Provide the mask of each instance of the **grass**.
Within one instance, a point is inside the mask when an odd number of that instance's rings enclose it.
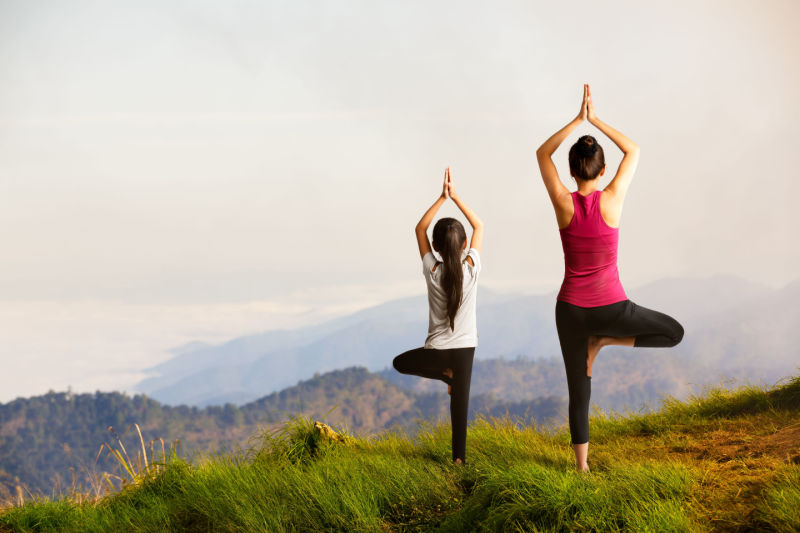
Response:
[[[781,472],[776,481],[767,488],[755,512],[756,521],[765,529],[783,532],[793,532],[800,531],[800,472],[800,467],[796,466],[786,471]]]
[[[69,498],[54,501],[42,499],[0,513],[0,531],[551,531],[800,531],[800,377],[770,389],[750,387],[732,391],[712,389],[685,402],[668,401],[659,412],[643,415],[597,415],[592,418],[591,475],[576,473],[566,431],[549,432],[521,426],[508,419],[481,419],[469,427],[467,465],[451,465],[449,424],[425,424],[413,439],[397,431],[370,438],[345,437],[338,441],[323,437],[311,421],[295,417],[280,430],[256,436],[248,450],[222,456],[200,457],[189,463],[173,455],[144,467],[127,459],[126,481],[95,502]]]

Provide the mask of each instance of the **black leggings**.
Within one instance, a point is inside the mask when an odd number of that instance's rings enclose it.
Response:
[[[683,327],[673,318],[665,314],[642,307],[629,300],[602,306],[585,308],[560,301],[556,303],[556,324],[566,371],[569,395],[569,422],[572,444],[580,444],[588,442],[588,414],[591,389],[591,377],[587,376],[588,339],[590,336],[635,337],[634,347],[671,347],[676,345],[682,340],[684,332]]]
[[[438,349],[417,348],[406,352],[394,358],[393,363],[394,368],[399,372],[443,381],[452,387],[451,391],[450,408],[452,431],[452,456],[453,460],[459,459],[465,463],[466,433],[469,393],[475,347],[468,348]],[[449,378],[442,373],[448,368],[452,369],[453,377]]]

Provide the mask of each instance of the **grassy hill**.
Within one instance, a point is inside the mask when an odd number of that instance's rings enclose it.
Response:
[[[51,494],[73,484],[73,476],[82,481],[93,476],[97,466],[101,470],[111,468],[112,464],[101,455],[99,465],[94,464],[101,444],[115,439],[108,431],[110,425],[120,434],[123,446],[136,450],[137,436],[130,426],[136,422],[148,438],[163,438],[169,451],[170,443],[179,438],[182,456],[189,458],[196,452],[215,453],[234,450],[247,445],[250,437],[258,430],[280,424],[290,416],[299,414],[320,419],[363,435],[378,432],[393,427],[413,430],[418,419],[441,420],[449,416],[446,386],[440,382],[437,392],[416,392],[402,388],[363,368],[355,367],[319,375],[240,407],[231,404],[206,407],[168,406],[141,395],[130,397],[120,393],[73,394],[56,392],[0,404],[0,502],[8,499],[18,486],[25,487],[24,492]],[[555,417],[562,418],[567,406],[562,398],[546,397],[516,402],[505,401],[486,394],[473,394],[470,402],[471,412],[493,415],[512,414],[543,422]]]
[[[58,501],[30,502],[0,513],[0,531],[415,531],[571,531],[797,531],[800,527],[800,376],[772,389],[744,388],[733,392],[717,389],[683,402],[668,400],[659,412],[628,416],[593,416],[589,476],[575,472],[567,432],[539,430],[504,419],[481,419],[469,427],[466,466],[451,465],[447,425],[430,425],[411,437],[399,431],[370,438],[331,438],[316,430],[308,419],[295,419],[278,432],[267,432],[252,442],[252,448],[236,454],[211,455],[188,462],[172,456],[149,468],[135,467],[124,487],[94,501],[80,492]]]

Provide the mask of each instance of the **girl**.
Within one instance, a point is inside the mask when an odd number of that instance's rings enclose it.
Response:
[[[457,195],[447,166],[441,195],[422,217],[416,226],[415,231],[427,287],[429,307],[429,327],[425,346],[404,353],[394,358],[393,365],[398,372],[444,381],[449,387],[452,433],[452,457],[454,462],[460,464],[465,461],[466,432],[469,392],[474,352],[477,342],[476,317],[476,296],[478,276],[481,269],[480,252],[482,246],[483,222]],[[468,220],[473,230],[468,252],[466,234],[461,222],[452,218],[442,218],[435,225],[433,231],[433,248],[443,259],[439,262],[432,253],[427,230],[438,210],[448,198],[452,199]]]
[[[617,264],[618,231],[624,199],[638,162],[639,148],[635,143],[596,117],[589,86],[584,84],[584,95],[579,115],[545,142],[537,151],[537,158],[543,180],[555,210],[564,253],[565,275],[556,303],[556,324],[566,371],[569,396],[569,426],[578,469],[588,472],[588,410],[591,386],[592,365],[601,348],[610,345],[645,347],[672,347],[680,342],[684,333],[681,325],[669,316],[637,305],[627,298],[619,279]],[[615,176],[604,189],[598,190],[598,177],[605,173],[604,151],[593,136],[581,136],[569,151],[570,173],[577,183],[578,190],[570,193],[560,179],[551,156],[568,135],[586,119],[614,142],[624,154]]]

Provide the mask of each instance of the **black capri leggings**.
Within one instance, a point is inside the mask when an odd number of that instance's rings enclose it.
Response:
[[[393,363],[394,368],[399,372],[443,381],[452,387],[451,391],[450,408],[452,432],[452,456],[453,460],[459,459],[465,463],[466,433],[469,393],[475,347],[466,348],[440,349],[417,348],[406,352],[394,358]],[[452,379],[442,374],[448,368],[452,369],[453,375]]]
[[[591,389],[591,377],[587,376],[588,339],[590,336],[635,337],[634,347],[671,347],[676,345],[682,340],[684,332],[683,327],[673,318],[665,314],[642,307],[629,300],[602,306],[586,308],[560,301],[556,305],[556,324],[566,371],[569,395],[569,422],[572,444],[580,444],[588,442],[588,414]]]

